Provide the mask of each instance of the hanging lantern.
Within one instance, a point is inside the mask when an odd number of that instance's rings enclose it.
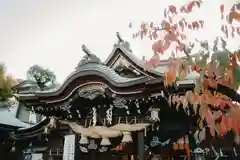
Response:
[[[99,144],[103,146],[107,146],[111,145],[111,143],[109,139],[110,138],[103,137],[101,143]]]
[[[50,127],[52,128],[56,128],[56,123],[55,118],[51,117],[50,120]]]
[[[123,138],[121,142],[124,143],[129,143],[133,142],[131,135],[131,133],[129,132],[123,132]]]
[[[79,144],[89,144],[89,141],[87,137],[83,135],[81,135],[81,140],[80,138]]]
[[[151,111],[151,116],[150,120],[155,121],[160,121],[159,114],[160,109],[158,108],[152,108]]]

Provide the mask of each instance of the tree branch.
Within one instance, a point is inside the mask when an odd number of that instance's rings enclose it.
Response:
[[[223,85],[219,84],[217,84],[216,91],[227,96],[233,100],[233,101],[240,102],[240,94],[238,94],[235,90]]]

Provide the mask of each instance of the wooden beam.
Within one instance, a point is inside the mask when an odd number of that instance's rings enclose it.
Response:
[[[137,141],[138,145],[137,153],[138,155],[138,160],[144,160],[144,133],[145,132],[141,131],[137,133],[137,137],[138,143]]]

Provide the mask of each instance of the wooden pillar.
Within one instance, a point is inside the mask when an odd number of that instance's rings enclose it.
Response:
[[[137,141],[138,147],[137,152],[138,156],[138,160],[144,160],[144,133],[145,132],[141,131],[137,133],[137,139],[138,143]]]

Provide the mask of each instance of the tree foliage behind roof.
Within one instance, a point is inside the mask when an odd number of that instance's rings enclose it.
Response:
[[[6,73],[6,69],[4,63],[0,62],[0,101],[4,101],[11,97],[12,97],[11,87],[12,88],[15,84],[16,86],[16,80],[11,76],[7,74]]]
[[[44,68],[38,65],[34,65],[30,67],[27,72],[27,79],[35,81],[37,84],[41,89],[41,90],[45,90],[50,89],[55,87],[56,83],[56,75],[51,70],[47,69]]]

